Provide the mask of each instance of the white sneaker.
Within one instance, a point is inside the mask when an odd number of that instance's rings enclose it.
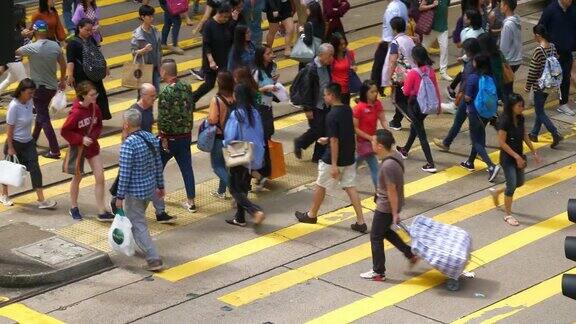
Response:
[[[441,108],[443,113],[452,114],[453,116],[456,112],[457,106],[452,102],[448,103],[441,103]]]
[[[255,188],[254,190],[257,192],[260,192],[264,190],[265,186],[266,182],[267,184],[268,178],[266,177],[262,177],[261,179],[256,181]]]
[[[9,207],[14,205],[12,201],[10,200],[8,196],[4,195],[0,195],[0,203],[1,203],[5,206]]]
[[[57,203],[56,201],[46,200],[45,200],[41,202],[39,201],[38,200],[37,205],[39,209],[52,209],[56,207]]]
[[[571,116],[575,116],[576,114],[567,104],[566,104],[559,106],[557,109],[557,111],[566,115]]]
[[[227,199],[226,193],[223,193],[221,194],[216,191],[212,191],[211,193],[210,191],[210,195],[216,198],[223,199]]]
[[[440,73],[440,75],[442,79],[447,81],[449,82],[453,81],[453,78],[445,72],[441,72],[443,73]]]
[[[360,277],[364,279],[374,280],[377,279],[383,281],[385,280],[385,276],[377,273],[372,270],[360,274]]]

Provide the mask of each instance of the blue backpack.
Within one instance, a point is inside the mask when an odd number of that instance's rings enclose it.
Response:
[[[474,105],[479,115],[484,118],[491,118],[496,116],[497,110],[497,104],[498,100],[496,86],[493,78],[487,75],[482,75],[479,79],[478,88],[478,92],[476,97],[474,101]]]
[[[213,148],[216,137],[217,128],[220,126],[216,125],[211,125],[207,119],[202,121],[199,127],[198,133],[197,146],[200,151],[207,152],[211,152]],[[216,96],[216,103],[218,111],[218,119],[220,119],[220,105],[219,100],[220,100],[218,96]]]

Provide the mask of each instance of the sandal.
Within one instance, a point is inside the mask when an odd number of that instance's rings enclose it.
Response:
[[[518,220],[511,215],[508,215],[504,217],[504,221],[509,225],[514,226],[519,226],[519,224]]]
[[[247,223],[243,222],[245,223],[241,223],[237,221],[235,220],[237,219],[232,219],[230,220],[226,220],[225,219],[226,223],[237,226],[242,227],[246,227],[247,225]]]

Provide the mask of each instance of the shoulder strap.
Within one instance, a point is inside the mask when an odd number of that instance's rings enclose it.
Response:
[[[155,158],[157,154],[156,148],[153,145],[153,144],[148,141],[145,137],[138,133],[134,133],[134,135],[142,139],[148,147],[150,151],[153,155]]]

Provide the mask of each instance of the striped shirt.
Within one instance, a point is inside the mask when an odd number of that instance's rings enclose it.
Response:
[[[164,187],[163,176],[163,167],[160,155],[160,144],[158,139],[152,134],[142,130],[133,133],[125,140],[120,149],[119,166],[119,179],[117,195],[118,199],[123,199],[127,196],[142,200],[150,199],[154,193],[155,189],[161,189]],[[154,153],[146,142],[154,146]]]
[[[532,57],[530,63],[528,75],[525,88],[528,92],[532,89],[536,90],[540,90],[538,86],[538,80],[542,75],[546,62],[546,58],[552,55],[558,57],[554,43],[550,43],[548,48],[544,49],[543,47],[539,46],[534,49]]]

